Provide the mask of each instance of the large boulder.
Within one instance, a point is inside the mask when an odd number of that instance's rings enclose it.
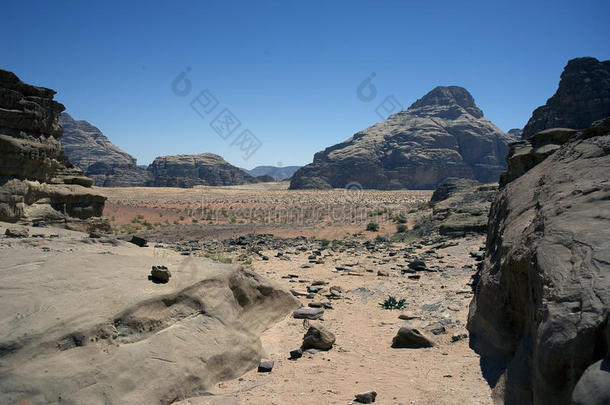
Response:
[[[607,179],[610,168],[610,117],[581,132],[574,134],[545,158],[505,184],[492,204],[487,235],[486,252],[469,315],[470,346],[480,355],[483,373],[493,387],[501,377],[505,384],[503,395],[506,404],[570,404],[575,385],[590,365],[608,356],[610,345],[610,277],[610,184]]]
[[[117,187],[144,186],[152,179],[150,173],[144,168],[137,166],[136,158],[125,152],[112,143],[99,129],[88,122],[83,120],[75,120],[67,113],[62,113],[58,119],[63,129],[63,134],[61,142],[70,161],[85,171],[86,175],[93,179],[96,186]]]
[[[53,100],[55,91],[22,83],[15,74],[0,69],[0,221],[31,223],[54,223],[61,224],[72,223],[81,226],[87,226],[100,221],[81,221],[94,217],[101,217],[106,198],[91,190],[92,180],[84,176],[82,171],[70,163],[59,140],[62,135],[62,129],[57,119],[64,106]]]
[[[436,88],[417,101],[406,110],[392,115],[386,120],[357,133],[351,138],[316,154],[312,163],[296,171],[291,180],[290,189],[332,188],[345,187],[351,182],[358,182],[363,188],[386,189],[433,189],[446,178],[455,177],[475,179],[484,183],[497,181],[504,168],[510,138],[483,116],[483,112],[477,107],[472,96],[463,88],[455,86]]]
[[[536,109],[523,130],[522,138],[527,139],[541,131],[551,128],[561,128],[584,129],[589,127],[593,122],[610,116],[610,60],[601,62],[591,57],[574,58],[568,62],[562,74],[558,89],[545,105]]]
[[[194,155],[181,155],[157,157],[149,167],[148,169],[151,173],[153,178],[151,185],[161,187],[192,187],[197,185],[218,186],[241,185],[239,184],[257,183],[259,180],[227,162],[220,156],[209,153]]]
[[[36,232],[58,232],[60,237],[53,239],[53,247],[47,252],[15,239],[0,241],[0,271],[4,283],[12,288],[3,290],[0,311],[0,403],[5,404],[157,404],[167,404],[212,390],[217,382],[238,377],[258,365],[263,354],[260,335],[299,304],[293,296],[269,280],[239,266],[215,263],[207,259],[183,256],[167,250],[162,256],[163,263],[171,268],[172,276],[167,283],[152,283],[148,278],[152,266],[160,263],[158,252],[143,250],[125,243],[110,247],[107,243],[82,243],[83,233],[36,228]]]

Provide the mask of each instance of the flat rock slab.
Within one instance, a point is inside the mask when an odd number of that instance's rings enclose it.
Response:
[[[175,399],[211,389],[217,381],[236,377],[257,366],[262,352],[259,334],[299,305],[291,294],[253,272],[234,265],[224,265],[202,258],[184,257],[168,250],[162,259],[172,270],[172,278],[165,284],[151,283],[148,279],[151,267],[160,263],[151,249],[141,249],[125,242],[119,247],[81,242],[84,234],[69,239],[64,233],[52,241],[49,251],[32,247],[19,240],[0,246],[0,275],[3,281],[0,291],[0,347],[4,348],[0,365],[0,404],[32,403],[143,404],[171,403]]]
[[[320,308],[299,308],[293,312],[293,317],[296,319],[309,319],[313,320],[321,318],[324,313],[324,310]]]

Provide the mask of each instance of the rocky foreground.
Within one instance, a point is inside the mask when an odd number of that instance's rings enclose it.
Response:
[[[508,404],[550,403],[561,404],[601,404],[610,402],[610,374],[607,366],[610,343],[610,328],[608,321],[610,301],[610,185],[607,178],[610,168],[610,118],[593,124],[590,129],[553,138],[552,152],[544,160],[532,145],[542,137],[538,134],[528,140],[530,146],[524,146],[533,156],[523,153],[514,162],[519,164],[518,169],[512,168],[510,155],[508,173],[513,173],[499,193],[491,208],[485,257],[470,312],[468,325],[472,346],[482,357],[482,368],[486,377]],[[547,130],[544,134],[566,132]]]
[[[91,237],[81,233],[49,228],[15,227],[0,226],[0,273],[3,281],[0,316],[0,404],[166,404],[208,391],[219,381],[238,377],[258,364],[263,353],[259,335],[297,306],[296,298],[269,280],[239,266],[215,263],[205,258],[185,257],[169,250],[157,248],[144,248],[114,239]],[[152,266],[165,265],[171,274],[168,282],[152,273]]]

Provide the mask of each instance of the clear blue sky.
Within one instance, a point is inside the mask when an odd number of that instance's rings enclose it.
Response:
[[[561,71],[569,59],[585,55],[610,60],[610,1],[486,1],[274,1],[142,2],[136,5],[131,2],[3,1],[0,29],[0,67],[15,72],[25,82],[56,89],[56,97],[76,119],[84,119],[99,127],[115,144],[137,157],[140,164],[147,164],[158,155],[210,152],[219,154],[235,165],[248,168],[263,164],[301,165],[311,162],[313,154],[379,121],[374,107],[392,93],[406,107],[437,85],[461,85],[469,90],[486,116],[503,130],[524,126],[534,108],[544,103],[556,90]],[[232,137],[224,141],[208,125],[221,108],[229,108],[243,124]],[[219,106],[211,115],[201,119],[191,108],[189,102],[206,87],[218,98]],[[248,161],[231,141],[246,127],[262,141],[262,146]],[[356,87],[373,71],[378,97],[367,104],[356,97]],[[181,98],[172,92],[171,81],[189,65],[192,93]]]

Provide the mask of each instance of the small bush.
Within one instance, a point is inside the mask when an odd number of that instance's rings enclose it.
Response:
[[[375,222],[369,222],[367,225],[366,229],[367,231],[376,232],[379,230],[379,225]]]
[[[405,224],[407,222],[407,218],[402,214],[401,214],[396,217],[395,218],[395,222],[399,224]]]
[[[397,233],[403,233],[407,232],[407,226],[403,224],[398,224],[397,223],[396,228]]]
[[[387,309],[391,310],[396,309],[403,310],[406,306],[406,300],[404,299],[397,300],[396,298],[392,296],[388,296],[388,298],[382,303],[380,303],[380,305],[383,309]]]

